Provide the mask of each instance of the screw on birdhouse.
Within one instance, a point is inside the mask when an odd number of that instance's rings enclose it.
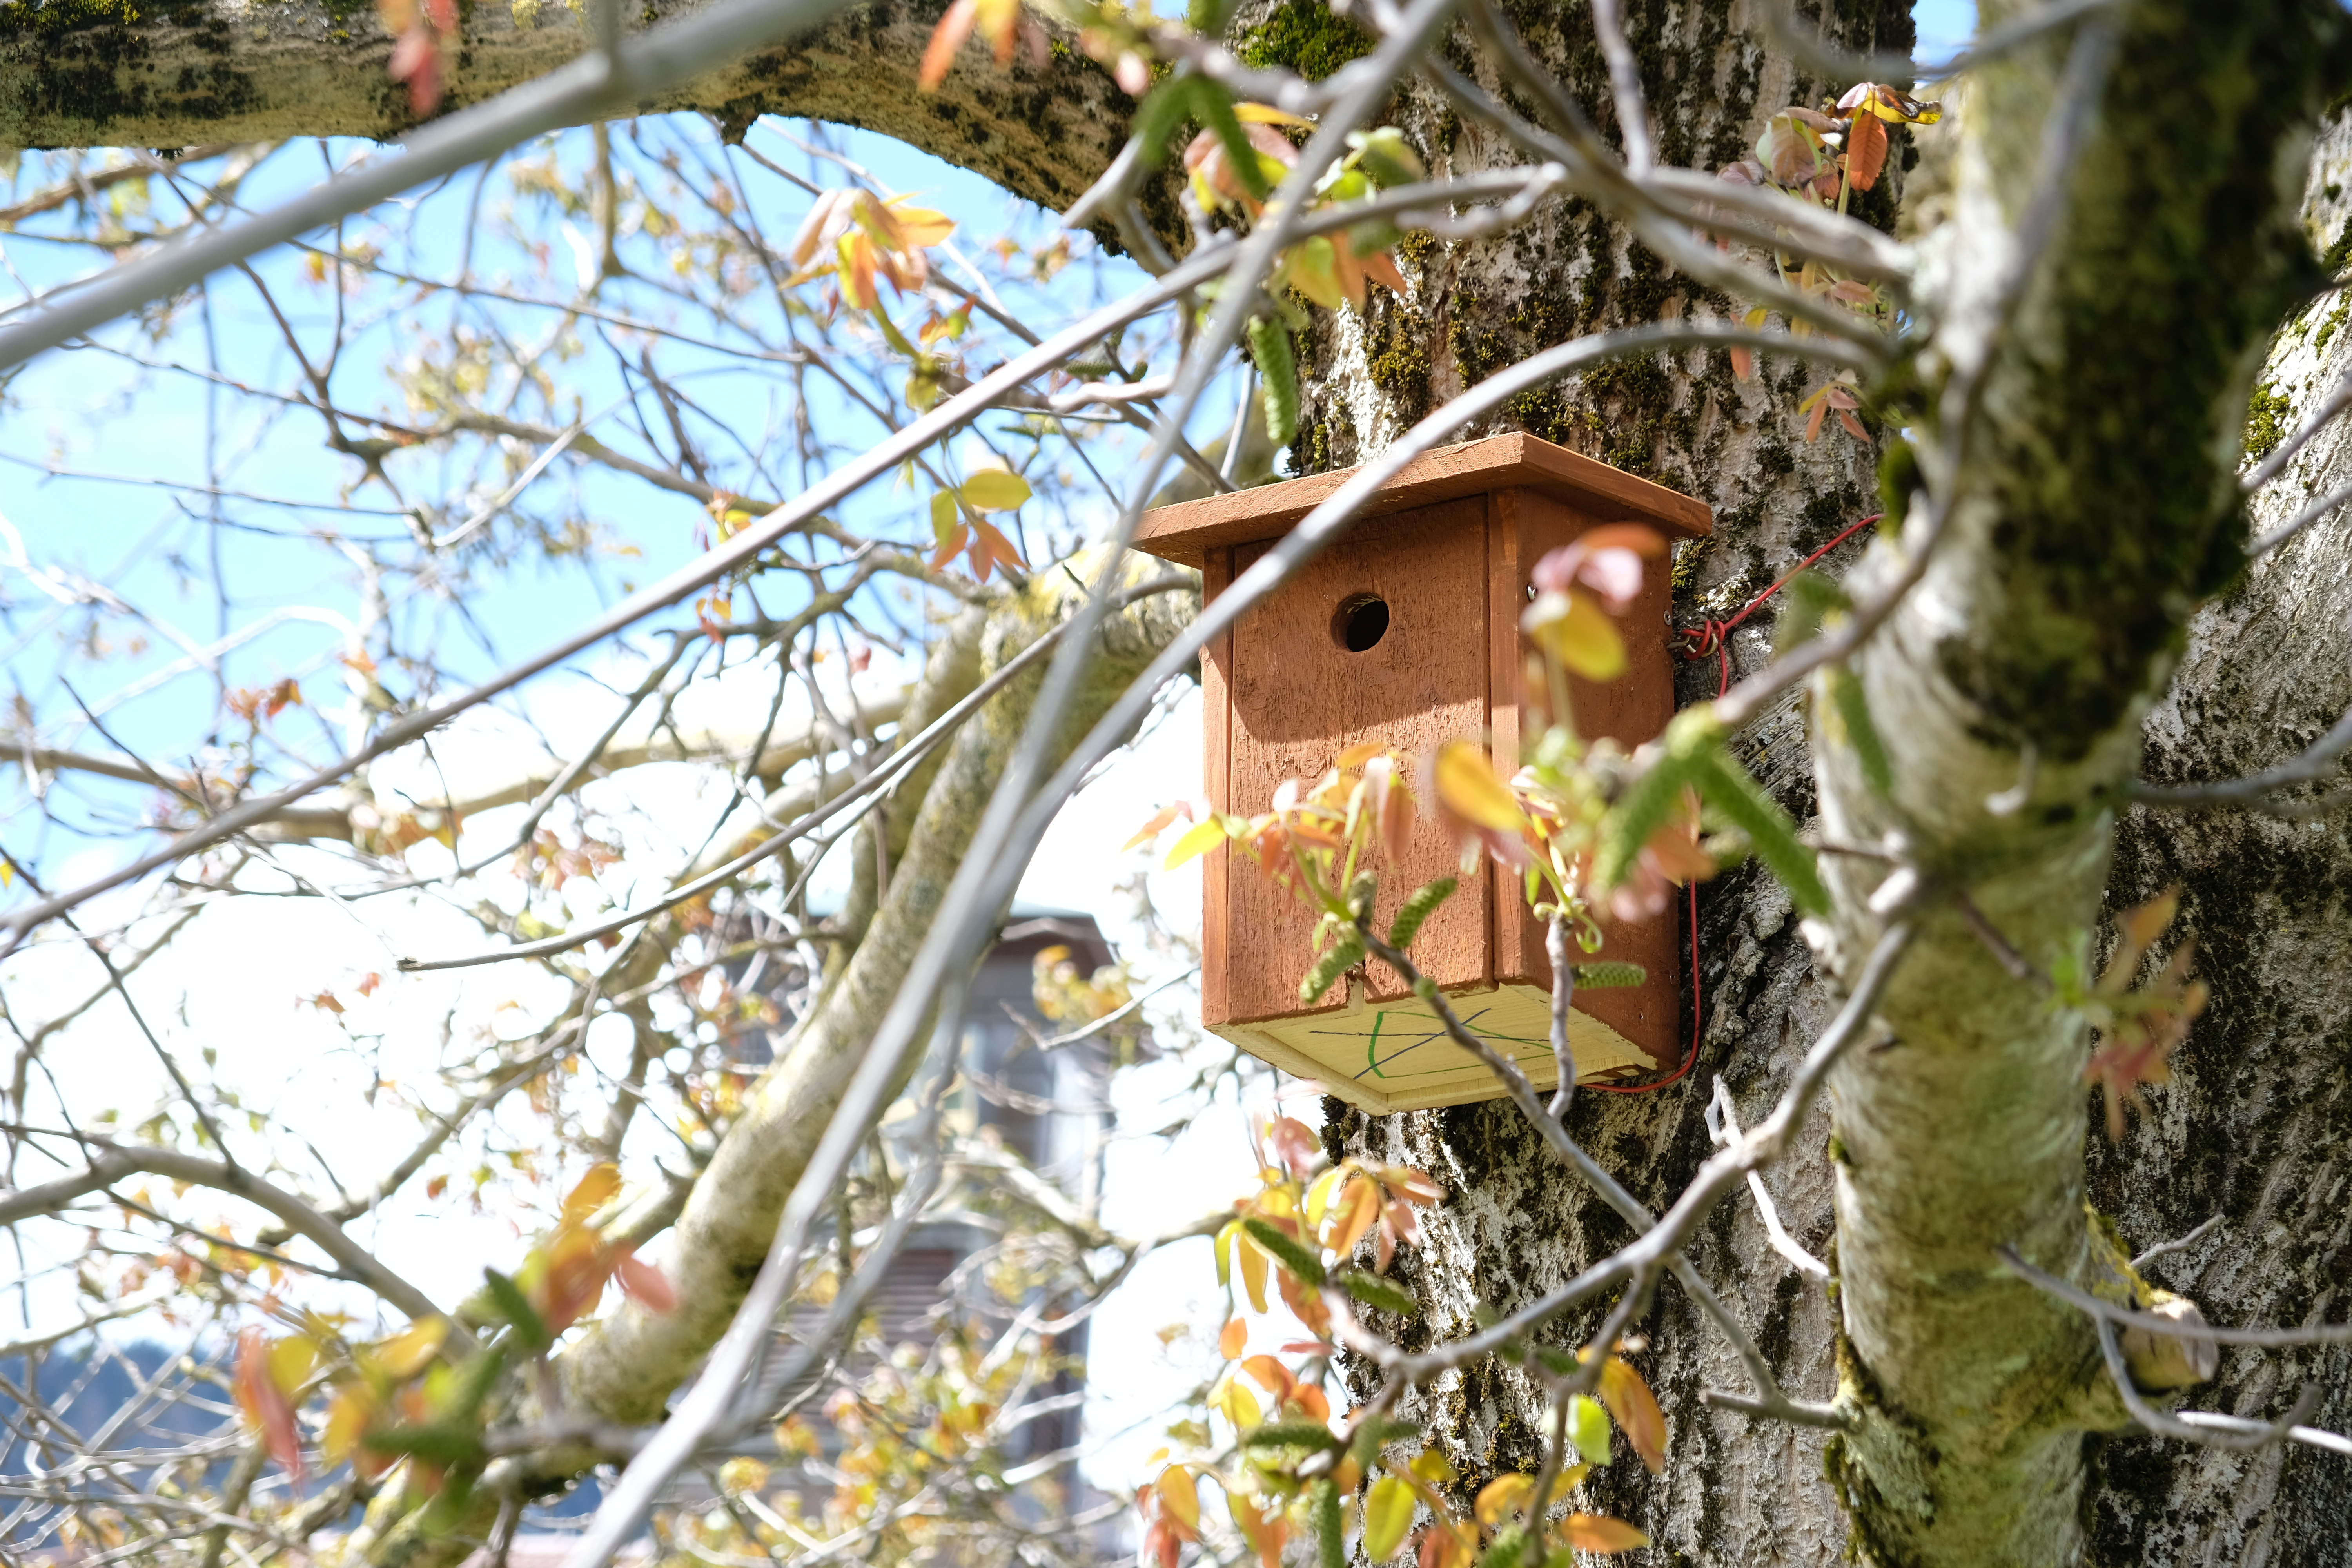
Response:
[[[1675,540],[1712,533],[1706,504],[1521,433],[1429,452],[1391,479],[1342,535],[1212,642],[1202,660],[1205,793],[1217,813],[1263,813],[1286,778],[1310,784],[1347,749],[1370,745],[1404,758],[1429,757],[1448,741],[1485,738],[1501,776],[1516,773],[1521,747],[1549,726],[1551,696],[1541,672],[1529,681],[1520,622],[1538,561],[1597,526],[1634,521]],[[1485,1064],[1453,1044],[1428,1004],[1377,959],[1302,1004],[1299,985],[1317,967],[1315,913],[1222,846],[1202,857],[1202,1025],[1253,1055],[1375,1113],[1492,1099],[1504,1091]],[[1544,935],[1516,875],[1486,863],[1429,912],[1412,948],[1412,961],[1470,1028],[1545,1089],[1556,1074],[1549,1037],[1551,973]],[[1638,985],[1579,984],[1569,1026],[1580,1080],[1648,1077],[1682,1060],[1681,952],[1674,915],[1629,921],[1598,919],[1601,944],[1578,965],[1642,978]],[[1200,571],[1213,598],[1349,477],[1342,471],[1164,507],[1143,517],[1137,548]],[[1660,734],[1674,709],[1666,621],[1672,585],[1662,569],[1616,618],[1629,662],[1616,680],[1567,683],[1577,731],[1630,749]],[[1370,927],[1387,929],[1414,891],[1458,871],[1461,853],[1444,824],[1423,817],[1398,858],[1383,859]]]

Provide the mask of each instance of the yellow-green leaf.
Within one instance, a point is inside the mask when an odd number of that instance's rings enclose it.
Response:
[[[1222,820],[1213,816],[1190,828],[1171,847],[1163,864],[1163,869],[1172,869],[1188,862],[1224,841],[1228,836]]]
[[[1626,666],[1626,648],[1614,623],[1597,599],[1577,588],[1559,592],[1548,592],[1528,606],[1522,618],[1522,627],[1570,672],[1590,680],[1611,680],[1622,673]]]
[[[1223,1415],[1238,1433],[1244,1433],[1256,1426],[1262,1418],[1262,1412],[1255,1397],[1247,1387],[1237,1379],[1228,1376],[1211,1396],[1212,1406]]]
[[[1571,1400],[1568,1421],[1568,1432],[1571,1441],[1586,1462],[1594,1465],[1606,1465],[1610,1457],[1609,1422],[1605,1412],[1598,1402],[1580,1394]]]
[[[1414,1513],[1415,1497],[1409,1484],[1392,1475],[1373,1482],[1366,1502],[1363,1549],[1369,1560],[1378,1563],[1391,1557],[1402,1544]]]
[[[1504,832],[1517,832],[1524,821],[1517,802],[1503,781],[1496,775],[1482,748],[1467,741],[1453,741],[1441,747],[1434,768],[1437,794],[1447,807],[1463,819],[1476,826]]]
[[[1336,310],[1346,297],[1337,275],[1336,257],[1330,239],[1317,236],[1292,247],[1288,254],[1287,282],[1303,296],[1325,309]]]
[[[966,504],[981,511],[1014,510],[1031,499],[1032,491],[1026,481],[1017,475],[1003,469],[984,469],[967,479],[959,492]]]

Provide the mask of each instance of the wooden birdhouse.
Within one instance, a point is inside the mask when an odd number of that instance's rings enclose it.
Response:
[[[1488,737],[1503,775],[1515,772],[1520,736],[1541,732],[1540,689],[1529,691],[1520,622],[1538,559],[1598,524],[1640,521],[1673,541],[1712,532],[1706,504],[1522,433],[1431,451],[1392,479],[1340,538],[1207,648],[1203,658],[1205,794],[1216,810],[1246,816],[1265,810],[1282,780],[1318,778],[1344,748],[1373,741],[1416,757],[1452,739]],[[1378,963],[1312,1007],[1299,1002],[1299,982],[1311,965],[1315,911],[1263,876],[1240,848],[1221,845],[1203,862],[1202,1024],[1250,1053],[1375,1113],[1467,1102],[1504,1092],[1478,1058],[1453,1044],[1397,976]],[[1549,1037],[1550,973],[1543,935],[1515,879],[1488,862],[1424,924],[1412,954],[1469,1026],[1548,1089],[1556,1079]],[[1633,923],[1602,922],[1605,944],[1592,958],[1640,963],[1648,976],[1643,986],[1579,991],[1570,1025],[1580,1081],[1647,1077],[1680,1059],[1681,998],[1675,914]],[[1202,570],[1212,599],[1349,476],[1341,471],[1160,508],[1143,517],[1137,548]],[[1620,621],[1630,668],[1612,682],[1570,685],[1579,731],[1632,747],[1660,733],[1675,708],[1668,638],[1669,574],[1660,561]],[[1458,870],[1459,850],[1436,822],[1418,823],[1404,868],[1384,870],[1375,918],[1384,924],[1412,889]]]

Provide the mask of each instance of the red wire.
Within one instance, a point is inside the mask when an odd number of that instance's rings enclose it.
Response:
[[[1685,659],[1698,659],[1714,652],[1720,659],[1719,698],[1727,692],[1730,675],[1727,636],[1789,582],[1865,527],[1881,521],[1882,513],[1869,515],[1848,526],[1778,580],[1751,598],[1738,612],[1725,621],[1706,621],[1696,628],[1679,628],[1676,635],[1694,646],[1682,651]],[[1696,883],[1687,886],[1692,961],[1693,1022],[1690,1044],[1679,1067],[1670,1076],[1644,1084],[1623,1086],[1601,1084],[1579,1085],[1579,1089],[1606,1093],[1633,1094],[1654,1092],[1681,1080],[1689,1074],[1696,1063],[1704,1022]]]

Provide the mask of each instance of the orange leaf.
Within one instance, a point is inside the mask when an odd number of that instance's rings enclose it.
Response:
[[[1121,854],[1155,839],[1160,832],[1180,818],[1191,821],[1192,812],[1189,802],[1181,801],[1159,811],[1121,847]]]
[[[1888,136],[1885,122],[1874,114],[1855,114],[1849,122],[1847,159],[1848,181],[1853,190],[1867,191],[1874,187],[1884,167],[1888,149]]]
[[[1612,1355],[1603,1366],[1598,1391],[1602,1403],[1654,1474],[1664,1471],[1665,1458],[1666,1428],[1663,1414],[1649,1388],[1637,1372],[1621,1357]]]
[[[1200,1506],[1196,1484],[1190,1471],[1181,1466],[1171,1466],[1160,1473],[1156,1485],[1166,1516],[1179,1527],[1187,1539],[1195,1539],[1200,1519]]]
[[[1646,1535],[1625,1522],[1610,1517],[1570,1514],[1562,1524],[1561,1534],[1569,1545],[1578,1550],[1601,1554],[1610,1554],[1647,1546],[1651,1542]]]
[[[1370,1179],[1359,1175],[1350,1178],[1337,1216],[1337,1222],[1330,1244],[1332,1250],[1343,1257],[1351,1254],[1356,1245],[1378,1216],[1380,1208],[1377,1186]]]
[[[1228,1321],[1220,1334],[1219,1352],[1223,1360],[1232,1361],[1239,1358],[1247,1342],[1247,1325],[1238,1314]]]
[[[919,89],[926,93],[936,90],[950,68],[953,58],[971,33],[978,13],[977,0],[954,0],[935,27],[919,69]]]
[[[621,1185],[621,1178],[616,1165],[606,1162],[592,1167],[564,1198],[562,1212],[563,1222],[573,1225],[583,1224],[617,1194]]]

